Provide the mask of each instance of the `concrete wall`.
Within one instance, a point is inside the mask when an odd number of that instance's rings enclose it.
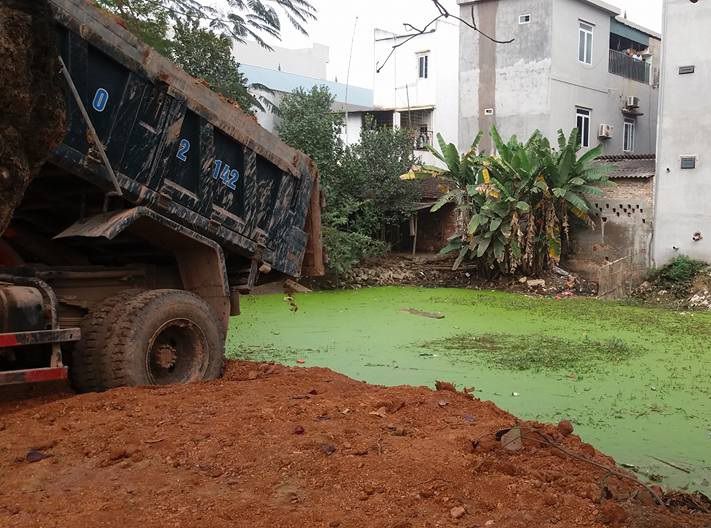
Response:
[[[398,110],[402,113],[408,109],[432,109],[431,128],[435,136],[439,133],[449,142],[457,142],[459,122],[458,117],[458,45],[459,36],[458,25],[449,21],[441,21],[433,26],[433,31],[413,39],[397,49],[387,63],[384,62],[394,44],[404,42],[407,37],[376,29],[374,34],[375,44],[375,59],[384,65],[380,72],[374,75],[374,106],[378,108]],[[418,58],[420,54],[427,54],[429,58],[428,79],[419,79]],[[426,163],[434,164],[436,159],[426,152],[419,152]]]
[[[594,148],[599,142],[597,135],[599,124],[614,125],[614,137],[603,142],[605,154],[623,153],[624,116],[621,111],[628,95],[640,97],[640,112],[645,114],[636,118],[636,137],[634,153],[651,153],[655,151],[657,91],[653,86],[609,73],[610,20],[620,11],[602,2],[579,0],[460,0],[460,17],[469,19],[473,8],[475,18],[481,30],[501,40],[516,38],[512,44],[493,44],[480,34],[465,26],[460,27],[460,123],[459,146],[466,149],[479,130],[487,132],[494,123],[504,137],[515,134],[524,139],[538,129],[552,140],[556,139],[558,130],[563,129],[567,133],[576,126],[576,105],[592,109],[590,146]],[[578,61],[578,30],[580,19],[594,25],[592,65],[587,65]],[[531,14],[531,23],[520,25],[518,19],[521,14]],[[651,51],[659,51],[659,41],[652,39]],[[485,116],[485,108],[494,108],[494,116]]]
[[[711,101],[707,93],[711,84],[711,32],[711,3],[704,1],[692,3],[688,0],[665,0],[663,61],[662,65],[659,139],[657,162],[654,261],[657,266],[662,266],[678,255],[682,254],[711,262],[711,208],[708,203],[711,192]],[[680,170],[680,156],[697,155],[696,169]],[[679,66],[695,65],[695,74],[679,75]],[[704,238],[696,243],[693,238],[695,232],[700,232]]]
[[[329,61],[329,48],[321,44],[314,44],[311,48],[289,49],[275,46],[273,51],[267,50],[255,42],[250,41],[243,43],[235,43],[233,48],[235,57],[239,63],[309,77],[327,80],[327,69]]]
[[[556,104],[551,105],[550,127],[547,132],[552,138],[560,127],[567,132],[576,126],[576,106],[591,108],[591,148],[598,145],[597,131],[600,124],[614,125],[614,138],[602,141],[605,154],[623,153],[623,138],[624,116],[621,111],[628,95],[640,97],[640,112],[645,114],[635,119],[636,139],[634,153],[653,153],[655,149],[658,90],[650,85],[609,73],[609,57],[610,21],[615,12],[606,11],[577,0],[554,0],[553,55],[551,77],[551,95]],[[594,25],[592,65],[587,65],[578,61],[578,27],[581,20]],[[659,45],[658,40],[653,47],[658,52]]]
[[[554,0],[508,0],[504,2],[497,1],[468,3],[460,1],[460,17],[470,19],[474,9],[474,16],[482,31],[500,40],[516,39],[512,44],[495,44],[479,33],[463,25],[460,28],[460,123],[459,148],[467,148],[480,130],[485,132],[483,147],[487,149],[492,147],[487,133],[495,123],[504,136],[516,134],[523,138],[538,129],[547,130],[551,101],[550,87],[552,10]],[[519,25],[519,15],[531,14],[531,23]],[[495,110],[493,116],[486,116],[486,108]]]

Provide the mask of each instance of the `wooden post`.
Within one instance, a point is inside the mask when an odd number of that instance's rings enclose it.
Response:
[[[413,246],[412,252],[413,258],[416,254],[416,252],[418,233],[418,225],[419,211],[416,211],[413,216],[414,231]]]

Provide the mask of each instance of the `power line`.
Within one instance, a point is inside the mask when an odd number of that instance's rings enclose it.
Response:
[[[442,19],[447,19],[451,18],[460,22],[466,26],[477,32],[492,42],[498,44],[511,44],[515,39],[503,40],[498,40],[484,32],[478,28],[474,14],[474,5],[471,6],[471,21],[466,20],[458,16],[451,14],[442,4],[440,0],[431,0],[440,14],[421,29],[409,23],[404,23],[405,27],[416,32],[408,36],[403,41],[393,45],[388,55],[382,64],[376,67],[376,73],[380,73],[392,57],[398,48],[403,46],[412,40],[428,32],[435,23]]]

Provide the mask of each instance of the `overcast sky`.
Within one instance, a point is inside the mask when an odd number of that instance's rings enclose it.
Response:
[[[318,20],[309,24],[309,36],[305,37],[293,30],[284,30],[281,46],[291,48],[308,47],[314,42],[325,44],[330,47],[329,80],[346,81],[351,42],[355,27],[355,40],[350,79],[351,84],[372,87],[374,74],[373,31],[375,27],[395,31],[401,30],[404,21],[420,26],[432,19],[437,13],[431,0],[312,0],[313,5],[318,9]],[[627,11],[628,19],[656,31],[661,31],[662,0],[605,0]],[[443,5],[457,14],[456,0],[442,0]]]

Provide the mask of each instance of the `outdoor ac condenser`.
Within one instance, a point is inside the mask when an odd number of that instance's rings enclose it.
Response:
[[[628,96],[626,100],[626,107],[631,109],[635,109],[639,108],[640,104],[640,101],[639,97],[633,96]]]
[[[598,137],[602,139],[609,139],[613,137],[614,127],[613,125],[605,124],[601,124],[599,127]]]

